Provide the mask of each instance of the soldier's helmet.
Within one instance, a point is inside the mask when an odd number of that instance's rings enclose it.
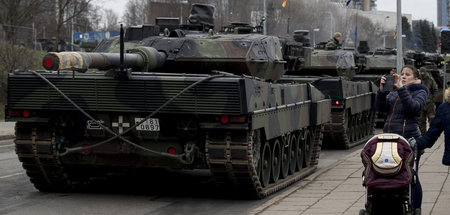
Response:
[[[421,67],[419,70],[420,73],[425,73],[427,71],[425,67]]]
[[[339,32],[335,32],[333,36],[335,38],[342,37],[342,34]]]

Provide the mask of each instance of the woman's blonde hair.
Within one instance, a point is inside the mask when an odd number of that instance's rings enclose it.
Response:
[[[445,92],[444,97],[446,102],[450,103],[450,87],[446,89]]]

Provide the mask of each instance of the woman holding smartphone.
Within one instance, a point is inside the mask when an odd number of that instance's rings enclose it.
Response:
[[[407,65],[401,69],[401,75],[394,73],[389,74],[393,77],[382,76],[380,82],[380,88],[377,93],[376,98],[376,105],[377,111],[389,112],[383,129],[383,133],[394,133],[402,136],[407,139],[412,137],[417,138],[421,136],[418,124],[420,114],[426,103],[429,92],[428,88],[424,85],[422,85],[419,77],[419,73],[413,66]],[[412,195],[412,204],[416,215],[421,213],[422,193],[421,185],[418,176],[417,178],[417,182]],[[393,79],[394,86],[392,91],[386,91],[384,88],[389,77]],[[417,158],[417,162],[419,162],[420,156],[424,152],[422,151]]]

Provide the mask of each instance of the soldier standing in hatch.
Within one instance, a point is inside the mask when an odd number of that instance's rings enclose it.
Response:
[[[435,106],[434,99],[438,91],[438,87],[436,83],[432,77],[429,72],[427,72],[425,67],[421,67],[419,71],[421,76],[422,84],[424,85],[429,89],[430,93],[427,99],[426,104],[421,113],[419,120],[419,126],[421,134],[423,135],[426,133],[427,129],[427,118],[429,123],[430,122],[431,122],[435,116],[435,111],[436,107]]]
[[[326,50],[332,50],[339,49],[340,47],[340,43],[342,39],[342,34],[340,32],[336,32],[335,34],[334,32],[333,38],[330,38],[327,43],[325,47]]]

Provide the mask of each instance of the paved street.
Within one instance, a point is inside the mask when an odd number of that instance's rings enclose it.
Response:
[[[340,151],[324,150],[321,154],[318,170],[302,181],[263,200],[248,200],[244,201],[220,199],[205,190],[207,195],[185,194],[181,196],[157,196],[142,194],[137,195],[125,193],[119,195],[130,200],[124,201],[119,201],[120,197],[114,195],[86,193],[60,195],[40,193],[36,191],[28,180],[15,157],[11,140],[2,140],[0,144],[0,160],[4,163],[7,159],[16,161],[1,167],[2,177],[4,184],[1,188],[11,192],[3,194],[0,199],[7,201],[12,198],[19,200],[15,205],[8,205],[9,210],[0,210],[0,214],[24,214],[21,212],[40,211],[49,207],[57,207],[51,210],[45,209],[50,214],[54,214],[55,210],[63,210],[65,214],[76,214],[62,209],[63,206],[75,211],[80,203],[94,209],[96,205],[79,199],[90,198],[96,201],[101,200],[100,206],[104,209],[97,208],[95,212],[99,214],[106,214],[106,202],[122,202],[113,206],[118,210],[111,214],[121,211],[125,212],[130,210],[136,212],[135,214],[146,214],[151,211],[155,214],[184,214],[188,212],[192,214],[207,214],[215,211],[219,214],[281,215],[334,214],[355,215],[364,207],[365,199],[365,191],[362,185],[361,174],[363,169],[360,157],[361,145],[350,150]],[[422,214],[445,215],[450,211],[450,180],[448,179],[450,168],[441,164],[444,147],[444,137],[443,134],[432,149],[427,149],[421,159],[419,174],[424,192]],[[9,138],[13,135],[14,123],[0,122],[0,138]],[[41,206],[35,201],[44,199],[49,201]],[[130,204],[139,206],[135,210],[129,208]],[[207,176],[200,176],[201,180]],[[186,197],[192,195],[191,199]],[[212,200],[207,198],[213,196]]]
[[[98,179],[82,190],[72,193],[46,193],[37,191],[30,182],[15,154],[12,139],[0,140],[0,215],[29,214],[53,214],[57,215],[100,214],[110,215],[115,214],[170,215],[183,214],[208,215],[212,214],[219,215],[241,215],[249,212],[282,193],[278,192],[262,200],[242,199],[224,196],[218,191],[208,170],[192,171],[158,171],[131,177],[124,177],[116,176],[113,181],[106,183],[103,179]],[[348,150],[322,150],[318,170],[324,169],[358,148]],[[0,130],[3,138],[12,136],[14,129],[14,123],[0,122]]]
[[[14,128],[15,122],[4,122],[3,118],[1,121],[0,119],[0,140],[6,139],[10,139],[13,138],[14,132]]]
[[[353,215],[358,214],[360,209],[364,208],[365,200],[365,190],[362,184],[361,176],[363,169],[360,156],[361,149],[352,153],[326,169],[315,173],[302,182],[297,184],[276,197],[250,212],[249,214],[270,215],[275,214],[279,215],[336,214]],[[422,214],[444,215],[449,213],[450,209],[450,168],[441,164],[441,161],[444,149],[444,136],[442,135],[432,149],[427,149],[421,159],[419,170],[419,177],[422,184],[423,191],[423,197]]]

